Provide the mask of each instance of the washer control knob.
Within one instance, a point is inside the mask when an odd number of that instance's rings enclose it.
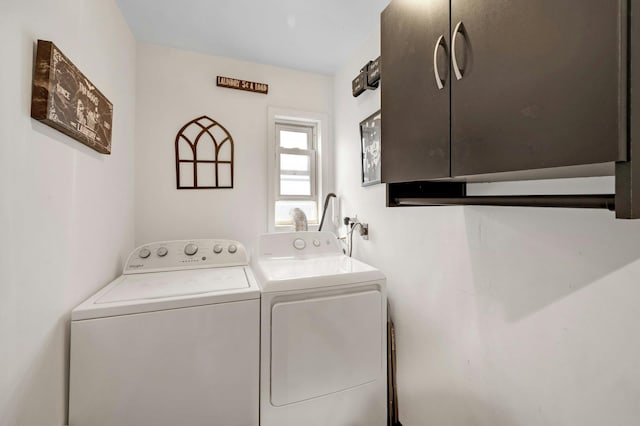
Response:
[[[156,253],[159,257],[163,257],[167,255],[168,253],[168,249],[165,247],[159,247],[156,252]]]
[[[293,245],[295,249],[301,250],[305,248],[306,247],[306,243],[303,239],[299,238],[297,238],[293,241]]]
[[[213,248],[214,253],[216,254],[220,254],[223,250],[223,249],[222,245],[218,244],[215,244]]]
[[[141,248],[139,252],[139,257],[143,259],[145,259],[149,257],[151,253],[149,249],[147,248]]]
[[[229,253],[233,254],[237,252],[237,246],[234,244],[230,244],[228,248]]]
[[[191,256],[197,253],[198,249],[198,246],[192,243],[190,243],[186,245],[184,249],[184,253],[189,256]]]
[[[319,240],[318,239],[314,239],[313,241],[313,245],[316,247],[320,247],[321,244]]]

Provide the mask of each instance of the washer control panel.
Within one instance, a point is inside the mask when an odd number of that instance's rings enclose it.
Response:
[[[332,232],[326,232],[309,231],[307,232],[293,232],[264,234],[259,237],[258,242],[258,257],[263,258],[286,257],[311,257],[337,255],[343,254],[336,237]]]
[[[123,274],[130,274],[189,269],[236,266],[243,266],[248,265],[248,255],[246,249],[240,242],[232,240],[208,239],[201,239],[197,240],[184,240],[149,243],[136,248],[128,257]]]

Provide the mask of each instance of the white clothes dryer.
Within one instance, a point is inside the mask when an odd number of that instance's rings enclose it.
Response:
[[[128,258],[122,275],[72,311],[71,332],[69,426],[162,426],[259,425],[259,329],[260,291],[248,266],[248,255],[241,243],[227,240],[191,240],[152,243],[135,249]]]
[[[344,255],[335,236],[328,232],[294,232],[266,234],[259,237],[253,268],[262,291],[261,310],[261,357],[260,412],[261,426],[383,426],[387,424],[386,325],[386,278],[381,272],[370,266]]]

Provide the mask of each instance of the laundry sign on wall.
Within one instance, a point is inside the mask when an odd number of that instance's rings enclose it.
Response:
[[[222,87],[264,94],[268,94],[268,84],[243,80],[221,76],[217,76],[217,86]]]

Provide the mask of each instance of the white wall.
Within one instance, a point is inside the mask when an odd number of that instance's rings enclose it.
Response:
[[[640,221],[617,221],[611,212],[585,210],[478,207],[385,208],[384,186],[360,187],[358,123],[380,107],[380,91],[368,92],[356,99],[351,97],[351,81],[365,62],[379,55],[379,38],[374,36],[335,77],[335,152],[336,184],[344,215],[355,215],[370,225],[370,241],[355,238],[354,256],[381,268],[388,275],[389,295],[397,327],[400,418],[405,426],[438,425],[636,425],[640,416],[640,336],[637,329],[640,321]],[[599,189],[603,182],[593,182]]]
[[[329,76],[302,72],[145,44],[139,44],[137,78],[136,205],[136,243],[143,244],[155,240],[201,238],[234,238],[251,247],[258,234],[267,232],[267,110],[268,106],[329,114],[333,105],[333,79]],[[174,142],[176,134],[185,123],[202,115],[207,115],[221,124],[231,133],[235,144],[235,184],[233,189],[176,190]],[[269,84],[269,94],[265,95],[216,87],[216,75],[261,82]]]
[[[29,0],[2,0],[0,6],[0,174],[0,426],[58,426],[66,423],[68,359],[68,322],[71,309],[118,274],[134,240],[133,189],[135,58],[135,42],[115,2],[111,0]],[[52,40],[85,73],[114,104],[113,155],[105,156],[30,118],[30,104],[34,43],[38,38]]]

